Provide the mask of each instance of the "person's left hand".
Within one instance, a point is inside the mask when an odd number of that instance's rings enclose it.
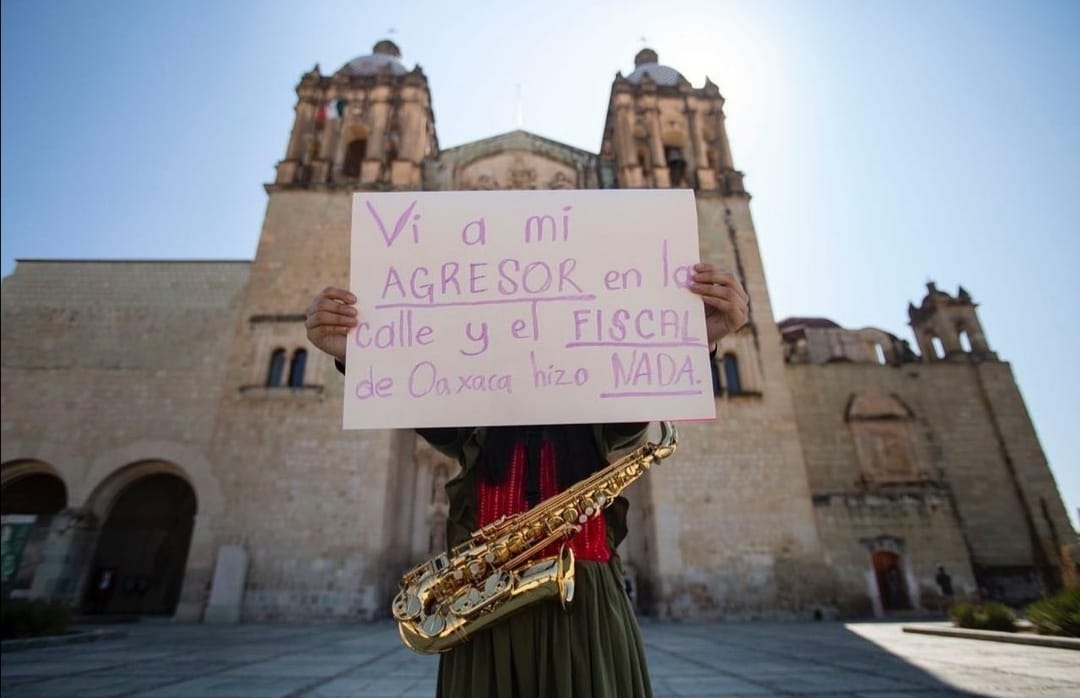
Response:
[[[748,317],[749,296],[734,274],[719,271],[714,265],[707,263],[699,263],[694,266],[693,282],[688,288],[701,297],[705,307],[708,343],[710,347],[727,335],[739,329],[746,324]]]

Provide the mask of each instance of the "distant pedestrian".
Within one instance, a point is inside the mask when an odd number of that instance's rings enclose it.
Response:
[[[954,594],[951,577],[946,571],[943,566],[939,565],[937,569],[937,574],[935,579],[941,591],[941,594],[948,599],[951,600]]]

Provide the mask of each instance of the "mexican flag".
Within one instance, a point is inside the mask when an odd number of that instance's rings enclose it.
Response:
[[[321,124],[325,123],[326,121],[343,117],[345,108],[345,101],[342,99],[332,99],[321,104],[318,109],[316,115],[316,123]]]

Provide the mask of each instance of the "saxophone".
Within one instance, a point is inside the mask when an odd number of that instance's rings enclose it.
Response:
[[[661,441],[647,443],[576,484],[526,511],[500,518],[473,532],[469,540],[405,573],[391,607],[404,645],[421,654],[442,653],[466,641],[470,636],[524,607],[546,599],[558,599],[565,609],[574,597],[574,556],[570,546],[563,545],[555,556],[536,558],[539,553],[553,543],[570,539],[590,519],[600,515],[628,485],[640,478],[654,462],[666,458],[677,448],[677,432],[671,422],[661,422]]]

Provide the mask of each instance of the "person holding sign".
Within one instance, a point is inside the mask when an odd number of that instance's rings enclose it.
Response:
[[[577,557],[575,598],[567,612],[557,603],[542,602],[527,607],[440,656],[437,693],[440,698],[607,698],[648,698],[652,693],[640,633],[624,586],[622,570],[615,550],[626,534],[626,502],[621,500],[587,523],[568,543]],[[462,472],[445,485],[450,504],[447,528],[448,548],[468,540],[473,530],[504,516],[528,509],[606,466],[609,453],[643,438],[646,422],[590,425],[447,427],[416,429],[435,449],[459,461]],[[708,263],[696,264],[689,290],[699,295],[704,306],[709,347],[744,325],[748,318],[748,297],[738,279]],[[358,324],[357,298],[347,290],[330,286],[316,296],[306,310],[307,337],[314,346],[333,357],[343,373],[348,335]]]

